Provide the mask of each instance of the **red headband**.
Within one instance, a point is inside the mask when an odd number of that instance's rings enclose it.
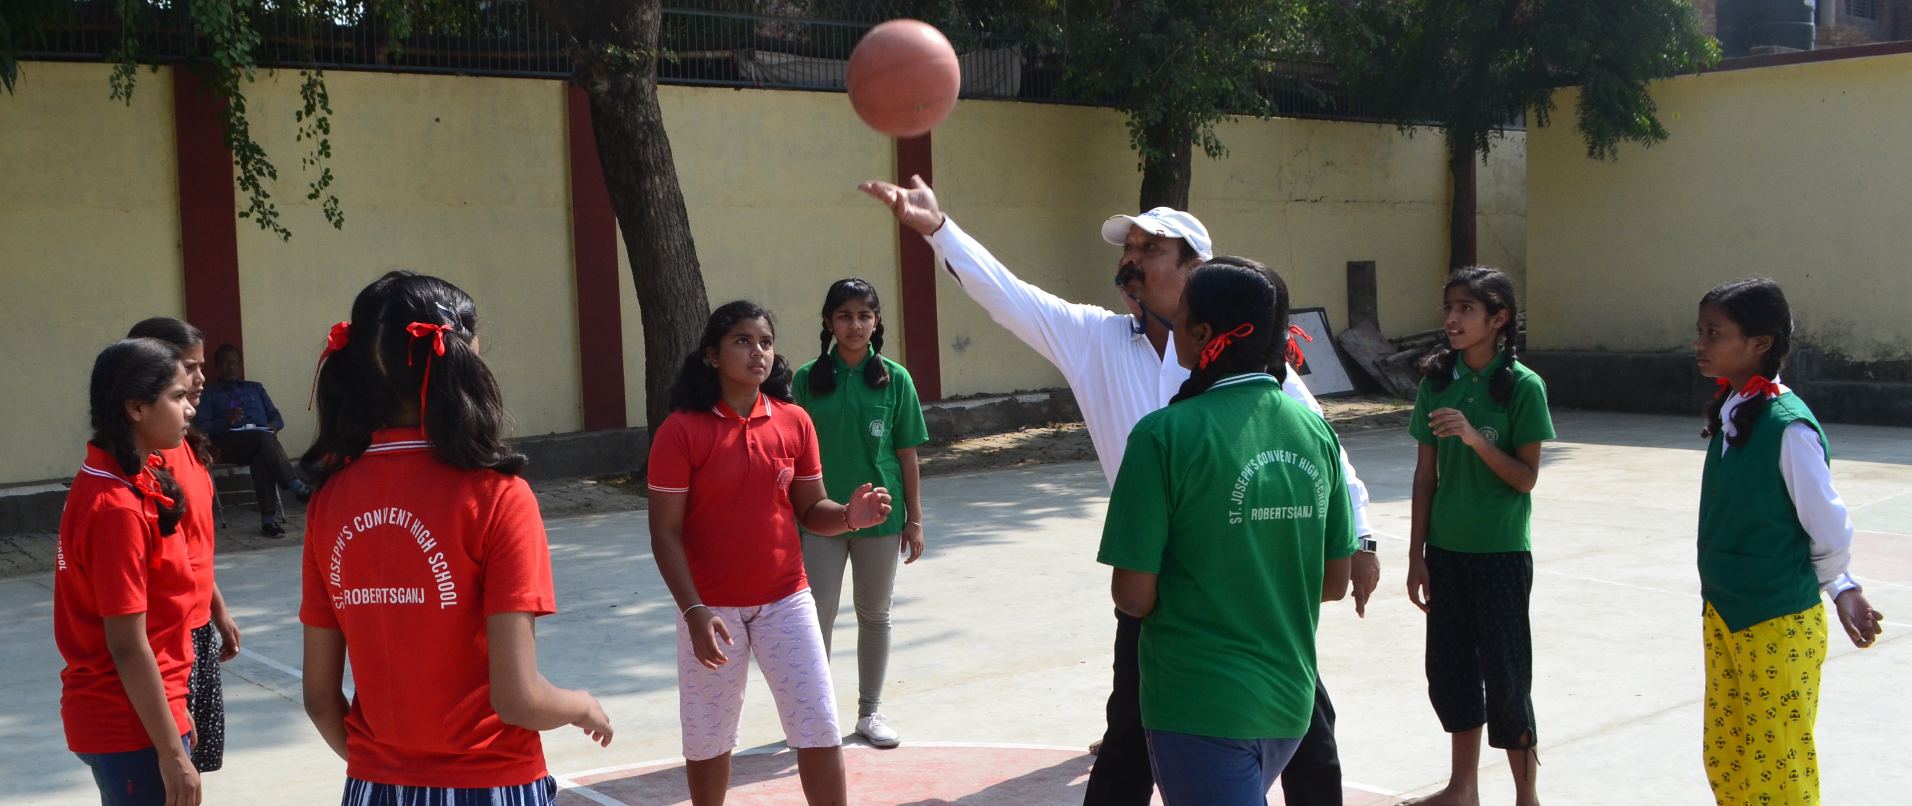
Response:
[[[1296,368],[1302,367],[1305,363],[1305,356],[1295,338],[1311,343],[1314,339],[1301,326],[1291,324],[1288,328],[1290,335],[1286,348],[1286,359],[1288,364]]]
[[[419,416],[421,429],[424,422],[427,400],[427,393],[433,356],[443,356],[446,350],[445,343],[445,334],[453,329],[453,325],[421,322],[413,322],[405,328],[414,341],[428,337],[432,338],[432,352],[428,354],[420,389]],[[408,348],[408,366],[414,365],[412,356]]]
[[[312,382],[309,388],[308,411],[312,409],[316,394],[316,383],[323,365],[329,356],[346,348],[349,343],[350,329],[350,322],[341,321],[335,324],[330,329],[326,338],[326,343],[318,360],[315,364],[315,368]]]
[[[1203,348],[1198,365],[1198,369],[1206,369],[1214,360],[1218,359],[1223,351],[1236,339],[1245,338],[1253,334],[1255,329],[1252,323],[1244,323],[1234,329],[1220,334],[1211,339]]]

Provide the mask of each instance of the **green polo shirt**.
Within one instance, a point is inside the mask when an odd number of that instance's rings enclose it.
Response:
[[[1489,390],[1492,376],[1502,359],[1498,358],[1479,373],[1457,359],[1454,378],[1446,389],[1437,391],[1429,380],[1421,381],[1408,431],[1419,443],[1436,445],[1438,479],[1426,543],[1446,550],[1467,553],[1531,551],[1531,495],[1510,488],[1460,437],[1435,438],[1428,423],[1430,413],[1441,408],[1459,409],[1473,427],[1510,456],[1522,446],[1555,438],[1542,378],[1517,361],[1512,366],[1514,385],[1508,404],[1499,404]]]
[[[833,349],[830,362],[837,376],[837,388],[831,394],[817,398],[809,389],[808,378],[820,360],[807,363],[795,372],[792,391],[797,402],[811,415],[819,440],[826,492],[831,500],[843,502],[863,483],[872,483],[891,491],[893,510],[887,522],[845,534],[849,537],[870,537],[900,534],[907,519],[901,466],[894,452],[922,445],[929,440],[920,402],[908,371],[901,365],[874,352],[850,368]],[[890,382],[881,389],[871,388],[862,376],[865,361],[881,360],[890,373]]]
[[[1143,721],[1146,728],[1234,739],[1296,738],[1306,734],[1313,710],[1316,673],[1315,636],[1326,560],[1351,556],[1357,545],[1337,438],[1323,419],[1283,393],[1273,377],[1257,373],[1226,377],[1201,395],[1145,415],[1132,430],[1110,500],[1097,561],[1114,567],[1158,575],[1158,604],[1144,621],[1139,648]]]

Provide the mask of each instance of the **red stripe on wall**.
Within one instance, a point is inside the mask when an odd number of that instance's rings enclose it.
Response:
[[[906,364],[921,399],[926,402],[942,399],[940,375],[940,350],[937,312],[935,259],[933,249],[918,233],[899,224],[899,270],[903,304],[900,319],[903,326],[906,346]],[[931,135],[927,134],[920,137],[896,140],[896,171],[898,183],[907,186],[912,175],[919,176],[927,183],[933,184]]]
[[[173,68],[177,167],[179,192],[181,251],[185,292],[186,319],[205,332],[209,353],[224,343],[244,348],[236,238],[236,205],[232,155],[226,145],[222,120],[224,104],[190,69]]]
[[[580,87],[567,85],[572,217],[584,429],[589,430],[621,429],[627,426],[622,343],[620,272],[617,248],[618,227],[600,164],[588,97]]]

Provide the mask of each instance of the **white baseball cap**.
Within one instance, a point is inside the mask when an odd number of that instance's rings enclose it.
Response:
[[[1213,258],[1212,245],[1207,229],[1199,220],[1189,213],[1164,206],[1155,208],[1139,215],[1116,215],[1108,219],[1102,226],[1102,234],[1107,243],[1123,245],[1132,226],[1153,235],[1181,239],[1187,242],[1200,259],[1205,261]]]

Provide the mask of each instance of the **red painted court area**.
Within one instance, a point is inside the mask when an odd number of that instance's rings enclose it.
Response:
[[[886,751],[853,745],[844,748],[852,803],[909,806],[1076,806],[1082,802],[1083,791],[1094,757],[1075,750],[1009,747],[906,746]],[[633,806],[659,806],[689,803],[682,763],[673,761],[574,777],[571,781],[589,791],[565,790],[557,801],[563,806],[626,804]],[[794,752],[736,755],[728,802],[753,806],[804,806]],[[1347,790],[1346,806],[1392,803],[1395,799],[1361,791]],[[1278,787],[1269,802],[1282,803]]]

